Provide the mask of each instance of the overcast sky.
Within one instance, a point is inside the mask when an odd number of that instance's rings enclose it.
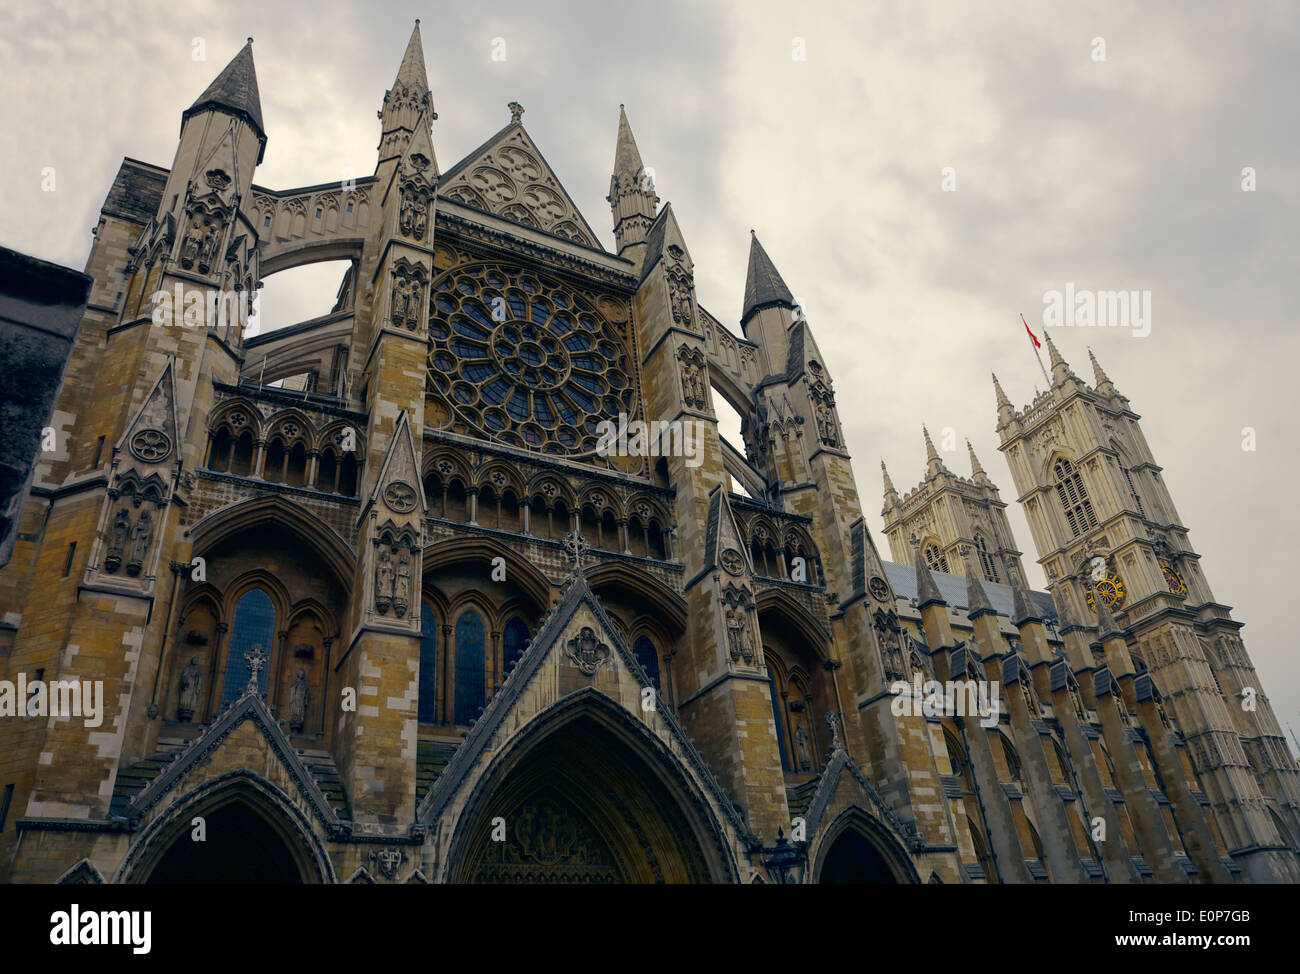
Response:
[[[997,442],[991,369],[1019,407],[1044,384],[1017,315],[1042,323],[1044,291],[1066,287],[1152,292],[1150,335],[1121,328],[1055,330],[1061,353],[1089,381],[1088,344],[1136,411],[1218,600],[1231,605],[1281,722],[1300,731],[1300,679],[1288,565],[1300,541],[1296,504],[1296,274],[1300,188],[1295,104],[1300,87],[1300,15],[1291,3],[816,3],[315,3],[306,5],[216,0],[179,5],[131,0],[0,7],[0,244],[81,268],[97,213],[123,155],[170,166],[182,113],[251,34],[269,143],[255,182],[280,189],[373,170],[380,104],[418,16],[435,104],[434,147],[444,170],[508,121],[508,101],[525,105],[524,123],[606,246],[612,247],[607,192],[620,102],[664,201],[671,201],[694,257],[700,302],[734,328],[740,314],[750,227],[803,304],[832,373],[865,512],[883,550],[879,461],[883,455],[900,492],[917,485],[925,468],[920,423],[956,434],[948,466],[966,475],[966,436],[1011,505],[1012,524],[1035,586],[1045,584]],[[340,275],[329,265],[269,278],[264,303],[270,328],[329,310]],[[55,192],[41,192],[43,168],[55,168]],[[1258,449],[1242,451],[1243,427],[1254,428]],[[1242,191],[1243,168],[1256,171],[1257,190]],[[505,60],[492,60],[494,38],[505,38]],[[956,191],[943,191],[944,167],[954,170]],[[194,61],[194,38],[203,38],[207,60]]]

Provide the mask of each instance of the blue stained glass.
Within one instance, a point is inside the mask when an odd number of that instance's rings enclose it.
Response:
[[[492,404],[499,404],[504,401],[511,388],[508,382],[501,378],[497,378],[485,386],[482,390],[481,395],[484,400]]]
[[[577,413],[568,402],[561,397],[556,397],[555,403],[562,419],[568,423],[572,423],[576,421],[577,417]]]
[[[572,375],[572,381],[578,384],[589,391],[599,394],[603,392],[601,384],[594,378],[588,376],[577,374]]]
[[[495,369],[488,363],[471,363],[465,366],[463,370],[463,374],[469,381],[478,382],[488,378],[495,374]]]
[[[528,395],[526,391],[522,390],[516,390],[506,407],[508,414],[513,418],[519,421],[525,420],[529,417],[528,404]]]
[[[524,300],[518,295],[512,294],[508,296],[507,301],[516,319],[526,319],[526,306]]]
[[[554,423],[554,416],[544,397],[539,395],[535,398],[534,407],[534,416],[538,423],[546,427],[551,427]]]
[[[590,346],[590,340],[585,336],[579,333],[575,333],[564,339],[563,345],[571,351],[578,352],[587,350]]]
[[[660,687],[660,677],[657,652],[652,642],[645,636],[641,636],[636,641],[633,648],[633,654],[657,691]]]
[[[573,357],[572,361],[574,366],[592,371],[599,372],[602,367],[598,360],[593,357],[586,355]]]
[[[485,702],[485,673],[484,628],[480,615],[470,608],[462,613],[455,626],[454,697],[454,724],[464,725],[476,717]]]
[[[454,341],[451,346],[455,354],[463,358],[472,359],[480,359],[485,358],[489,355],[486,350],[479,346],[474,345],[464,341]]]
[[[546,324],[550,317],[550,313],[548,309],[539,302],[535,302],[532,307],[531,312],[532,321],[538,324]]]
[[[237,700],[242,694],[249,682],[250,669],[244,654],[259,645],[266,658],[259,672],[258,684],[260,693],[265,696],[276,621],[274,603],[262,588],[253,588],[240,597],[236,605],[231,626],[222,696],[222,707]]]
[[[489,337],[489,333],[477,325],[463,318],[455,318],[452,323],[453,330],[462,335],[482,341],[487,341]]]
[[[436,721],[437,624],[436,618],[428,606],[421,604],[421,629],[418,710],[418,718],[420,722],[431,723]]]
[[[584,411],[591,412],[595,410],[595,401],[571,386],[565,389],[569,397]]]
[[[496,323],[485,309],[477,304],[470,303],[464,309],[465,313],[489,329],[494,328]]]
[[[521,618],[516,616],[508,621],[503,631],[503,665],[506,671],[522,656],[530,636],[528,628]]]

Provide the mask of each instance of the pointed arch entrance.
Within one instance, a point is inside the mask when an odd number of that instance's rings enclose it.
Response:
[[[871,884],[884,885],[918,883],[920,879],[910,858],[887,828],[872,815],[858,806],[851,806],[839,815],[830,826],[817,854],[814,881],[820,884]]]
[[[238,771],[210,780],[168,808],[165,813],[149,825],[133,845],[118,872],[115,882],[138,884],[296,884],[336,882],[327,853],[305,817],[279,788],[252,772]],[[203,819],[203,840],[197,840],[195,830],[197,818]]]
[[[471,795],[450,846],[448,878],[455,883],[695,883],[735,881],[735,871],[718,825],[704,797],[659,742],[637,721],[598,693],[581,692],[578,700],[557,704],[552,715],[535,721],[505,753],[494,760]]]

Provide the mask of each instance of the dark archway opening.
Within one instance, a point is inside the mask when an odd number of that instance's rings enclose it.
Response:
[[[827,853],[821,872],[820,884],[897,884],[897,880],[882,855],[866,837],[851,828],[841,833]]]
[[[282,837],[266,820],[243,801],[233,801],[205,815],[206,841],[194,841],[192,825],[183,828],[146,880],[151,885],[176,884],[302,884],[304,880],[292,853]]]

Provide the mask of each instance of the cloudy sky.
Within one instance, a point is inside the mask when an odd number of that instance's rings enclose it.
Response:
[[[1144,339],[1123,328],[1057,330],[1059,349],[1086,379],[1088,344],[1136,410],[1218,599],[1232,606],[1280,720],[1300,731],[1300,675],[1290,605],[1297,584],[1285,567],[1300,541],[1294,494],[1297,473],[1295,276],[1300,185],[1294,98],[1300,89],[1300,14],[1288,3],[815,2],[787,3],[316,3],[306,6],[236,0],[143,3],[49,3],[0,8],[0,244],[77,267],[84,265],[97,212],[123,155],[169,166],[182,112],[252,34],[269,146],[255,181],[277,189],[324,182],[374,167],[380,103],[418,16],[436,108],[435,149],[445,169],[508,121],[508,101],[525,104],[524,123],[607,246],[613,246],[606,195],[621,102],[664,201],[671,200],[694,256],[700,301],[728,324],[739,317],[751,227],[802,301],[832,372],[865,510],[881,542],[879,458],[884,457],[900,491],[919,483],[925,462],[920,423],[955,433],[949,467],[967,473],[966,436],[1010,502],[1015,494],[997,447],[990,369],[1019,406],[1043,383],[1017,314],[1042,322],[1044,291],[1066,287],[1150,291],[1152,324]],[[332,304],[339,271],[326,265],[269,279],[264,300],[268,328],[323,312]],[[1033,543],[1018,508],[1011,515],[1019,545],[1033,561]],[[55,168],[55,192],[40,191],[43,168]],[[1243,451],[1243,427],[1255,430],[1257,450]],[[1242,191],[1244,168],[1255,170],[1256,191]],[[492,60],[494,38],[505,38],[505,60]],[[945,167],[955,175],[955,192],[943,191]]]

